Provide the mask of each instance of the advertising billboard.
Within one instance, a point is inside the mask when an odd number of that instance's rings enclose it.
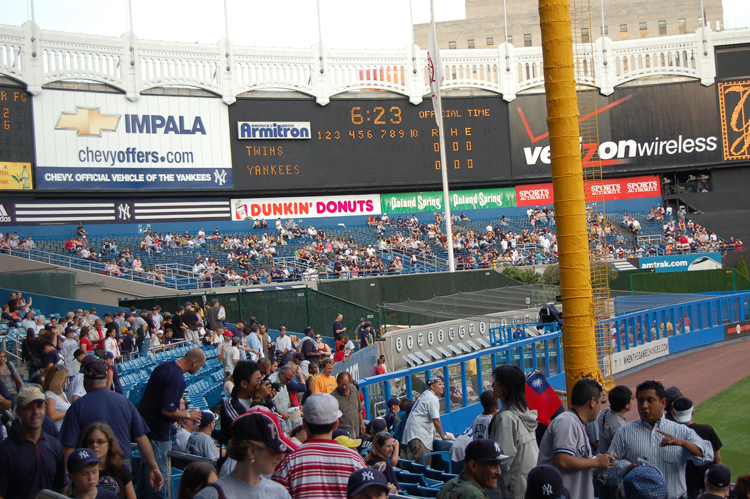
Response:
[[[31,190],[34,186],[32,166],[34,160],[31,95],[26,92],[20,87],[0,86],[0,190]]]
[[[46,89],[34,98],[34,125],[37,165],[37,184],[40,189],[110,190],[115,189],[205,189],[232,188],[233,180],[228,140],[229,128],[227,107],[217,98],[143,96],[131,103],[123,94],[78,92]]]
[[[264,99],[240,99],[229,108],[235,188],[255,192],[286,193],[291,189],[313,193],[324,189],[351,192],[377,187],[441,187],[441,169],[438,133],[431,100],[427,99],[416,107],[404,99],[377,99],[335,100],[322,107],[312,100]],[[511,180],[507,103],[498,97],[444,99],[444,120],[448,175],[451,186],[476,186],[494,181]]]
[[[449,193],[450,204],[453,211],[515,207],[515,201],[516,193],[514,188],[496,188],[492,189],[470,190],[453,191]],[[439,191],[429,192],[407,193],[385,194],[381,195],[381,206],[384,213],[412,213],[442,211],[444,206],[443,192]]]
[[[339,195],[308,197],[259,198],[231,199],[232,221],[241,221],[259,219],[271,220],[277,218],[284,220],[288,218],[317,218],[381,214],[380,195],[375,194],[369,195]]]
[[[616,88],[613,94],[607,97],[597,94],[597,110],[593,112],[583,111],[579,120],[595,129],[598,123],[598,141],[584,138],[581,143],[581,153],[584,166],[596,166],[600,159],[604,173],[623,173],[647,170],[715,164],[722,161],[721,137],[715,91],[714,87],[705,87],[696,82]],[[551,164],[547,126],[545,94],[532,95],[520,95],[509,105],[513,174],[517,178],[548,178],[551,174]]]
[[[723,157],[724,161],[745,160],[750,159],[750,104],[747,99],[750,94],[750,79],[741,81],[721,82],[717,85],[719,96],[719,104],[721,116],[721,124]]]
[[[600,182],[585,182],[586,201],[607,201],[653,197],[661,197],[661,186],[660,175],[632,177],[620,179],[604,179]],[[554,191],[552,183],[519,186],[515,188],[517,206],[532,206],[550,204],[554,203]]]
[[[708,253],[681,255],[668,255],[653,257],[644,257],[639,259],[639,264],[641,269],[654,269],[655,273],[722,269],[722,264],[721,253],[716,252],[714,253]]]

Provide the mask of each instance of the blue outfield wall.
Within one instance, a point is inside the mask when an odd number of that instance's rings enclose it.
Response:
[[[238,222],[210,220],[206,221],[179,221],[164,223],[121,224],[83,224],[89,235],[131,234],[143,232],[148,228],[160,233],[177,231],[195,233],[202,228],[209,235],[217,226],[222,233],[231,233],[235,231],[247,231],[252,229],[252,221]],[[71,237],[76,235],[77,223],[62,225],[16,226],[3,226],[3,232],[18,232],[19,236],[64,236]],[[664,201],[658,197],[649,198],[609,201],[605,205],[606,212],[646,212]],[[351,216],[349,217],[314,218],[295,218],[296,223],[307,226],[312,225],[318,227],[338,227],[340,223],[349,226],[361,226],[367,223],[368,216]],[[465,210],[465,214],[472,219],[500,219],[503,215],[507,217],[525,217],[527,207],[509,207],[483,210]],[[425,222],[434,221],[434,212],[415,213],[418,219]],[[275,218],[267,219],[270,230],[274,230]],[[540,205],[540,209],[546,206],[551,208],[551,205]]]
[[[32,297],[32,308],[40,310],[47,318],[52,314],[65,316],[69,312],[78,309],[84,309],[89,310],[92,308],[97,308],[97,315],[100,317],[107,312],[114,314],[120,308],[102,304],[55,297],[36,293],[29,293],[24,291],[23,294],[25,298]],[[0,296],[5,297],[9,297],[11,292],[17,292],[13,289],[0,288]]]

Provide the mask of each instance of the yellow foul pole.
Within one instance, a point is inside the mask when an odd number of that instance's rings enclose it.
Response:
[[[601,378],[596,356],[594,317],[587,231],[585,196],[579,137],[578,111],[574,70],[573,44],[571,32],[570,0],[539,0],[539,4],[549,137],[559,253],[559,264],[564,321],[563,338],[567,390],[569,398],[572,387],[579,378]]]

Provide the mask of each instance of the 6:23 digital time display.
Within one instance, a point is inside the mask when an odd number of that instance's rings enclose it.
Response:
[[[427,100],[416,106],[403,99],[376,99],[335,100],[324,106],[308,101],[250,99],[239,101],[230,108],[230,122],[252,120],[271,122],[310,122],[310,140],[255,140],[251,143],[233,139],[232,146],[233,162],[236,168],[235,186],[241,189],[271,191],[292,188],[299,190],[363,190],[390,186],[438,186],[441,180],[440,146],[437,127],[431,101]],[[477,184],[488,181],[511,178],[507,126],[507,104],[500,98],[477,98],[447,99],[444,106],[445,143],[450,180],[453,185]]]

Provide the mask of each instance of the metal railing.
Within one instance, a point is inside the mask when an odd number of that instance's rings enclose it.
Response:
[[[196,87],[220,96],[227,105],[234,103],[238,95],[258,89],[291,90],[313,96],[320,105],[327,105],[333,96],[346,92],[367,89],[385,90],[407,96],[412,104],[419,104],[429,92],[427,52],[412,44],[400,50],[351,50],[333,49],[319,44],[298,49],[236,46],[226,39],[212,45],[162,41],[140,40],[130,31],[119,37],[100,36],[44,30],[30,21],[20,26],[0,25],[0,73],[25,84],[31,93],[37,94],[52,82],[68,80],[88,80],[110,85],[125,92],[128,99],[135,102],[145,90],[172,85]],[[700,80],[704,86],[715,81],[715,46],[745,43],[750,39],[750,30],[714,31],[701,27],[694,33],[633,40],[613,40],[607,37],[599,37],[585,56],[576,58],[576,65],[589,67],[575,74],[597,74],[594,83],[604,96],[612,94],[615,87],[635,79],[656,76],[687,77]],[[519,92],[543,85],[541,46],[515,47],[508,42],[491,49],[441,50],[446,88],[474,88],[502,94],[506,101],[513,101]],[[591,77],[585,78],[582,84],[591,84]]]
[[[412,398],[414,379],[424,383],[438,372],[446,381],[446,397],[450,394],[448,381],[452,379],[460,382],[461,408],[469,405],[467,373],[467,364],[474,362],[474,366],[477,386],[472,388],[478,397],[471,402],[476,404],[484,385],[484,380],[498,364],[518,364],[524,371],[538,370],[547,377],[563,372],[562,333],[558,331],[536,337],[521,339],[504,345],[487,348],[453,358],[448,358],[411,368],[402,369],[391,373],[360,379],[358,383],[360,390],[364,394],[366,415],[367,419],[372,419],[376,407],[382,407],[382,403],[393,396],[392,387],[394,383],[400,384],[405,396]],[[492,368],[485,373],[482,359],[489,356],[489,362],[483,362]],[[445,403],[443,414],[452,412],[451,404]]]

